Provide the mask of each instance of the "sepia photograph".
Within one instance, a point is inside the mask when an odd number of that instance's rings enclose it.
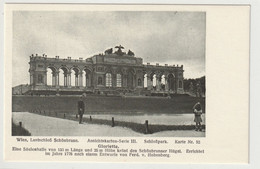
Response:
[[[120,136],[176,137],[206,137],[206,128],[206,77],[205,66],[206,12],[172,11],[26,11],[13,11],[12,64],[12,136]]]
[[[172,163],[191,164],[222,163],[249,164],[249,130],[249,105],[250,17],[251,7],[247,5],[206,5],[104,4],[6,4],[4,11],[4,74],[3,145],[3,158],[5,162],[36,162],[45,166],[45,162],[65,163],[74,168],[76,163],[88,164],[109,163],[130,163],[160,164]]]

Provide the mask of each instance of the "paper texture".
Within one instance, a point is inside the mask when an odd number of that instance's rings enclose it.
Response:
[[[140,162],[153,163],[248,163],[249,143],[248,144],[249,126],[249,32],[250,10],[250,6],[237,6],[167,5],[57,5],[29,4],[6,4],[5,9],[5,76],[4,139],[4,160],[9,161],[52,161],[105,162],[131,162],[136,163]],[[12,136],[12,117],[14,114],[12,111],[12,89],[14,80],[23,77],[21,76],[30,77],[29,73],[19,75],[22,77],[13,78],[14,64],[14,59],[20,57],[13,55],[14,31],[14,13],[17,12],[63,12],[69,14],[72,12],[102,12],[107,11],[111,12],[118,11],[124,12],[129,11],[135,12],[139,11],[158,12],[193,12],[204,13],[206,17],[205,46],[205,73],[206,79],[205,112],[203,119],[206,129],[203,136],[193,136],[192,134],[187,136],[159,136],[140,134],[130,131],[135,134],[126,134],[122,136],[115,136],[107,134],[102,136]],[[35,116],[28,116],[27,121],[33,121]],[[35,30],[35,34],[40,34],[42,37],[50,35],[44,35],[39,31]],[[77,46],[70,46],[72,50],[77,50]],[[23,58],[28,58],[27,62],[29,62],[29,54]],[[122,129],[114,127],[115,131]],[[184,79],[185,77],[185,64],[184,66]],[[27,44],[21,44],[22,48]],[[32,54],[35,51],[27,51]],[[26,69],[30,69],[28,63]],[[191,123],[194,124],[192,116]],[[38,24],[36,19],[34,24]],[[129,32],[134,36],[134,32]],[[62,132],[66,133],[66,128]],[[127,25],[133,27],[136,25]],[[92,43],[100,43],[96,41]],[[124,63],[132,63],[127,61]]]

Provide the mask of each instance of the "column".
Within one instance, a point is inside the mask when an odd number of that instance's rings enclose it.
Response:
[[[55,73],[56,77],[55,75],[56,83],[57,88],[59,85],[59,71],[58,71]]]
[[[158,75],[156,75],[156,91],[160,91],[160,83]]]
[[[45,73],[44,76],[44,85],[47,85],[47,73]]]
[[[174,85],[174,89],[177,94],[178,86],[178,78],[175,78],[174,83],[175,81]]]
[[[114,80],[114,75],[115,74],[111,73],[111,87],[115,87]]]
[[[67,74],[64,73],[64,86],[67,86]]]
[[[136,88],[137,84],[138,79],[137,81],[137,75],[135,74],[133,74],[133,87]]]
[[[68,87],[71,87],[71,74],[70,70],[67,74],[67,83]]]
[[[145,85],[145,75],[143,75],[143,80],[142,78],[143,83],[142,87],[145,88],[144,83]]]
[[[151,88],[151,79],[150,75],[147,74],[147,89],[150,90]]]
[[[32,86],[33,82],[33,75],[31,73],[30,78],[30,83]]]
[[[88,74],[88,87],[89,87],[93,86],[93,72],[92,72]]]
[[[121,87],[124,87],[124,74],[121,74]]]
[[[89,87],[90,86],[89,81],[90,83],[90,78],[88,73],[86,71],[85,78],[85,82],[84,82],[86,87]]]
[[[123,81],[122,86],[123,87],[127,87],[127,75],[123,74],[122,79],[122,83]]]
[[[56,74],[53,70],[52,75],[52,86],[55,86],[56,84]]]
[[[78,86],[78,74],[76,74],[75,77],[75,86]]]
[[[168,78],[165,77],[165,90],[167,93],[169,89],[168,82]]]

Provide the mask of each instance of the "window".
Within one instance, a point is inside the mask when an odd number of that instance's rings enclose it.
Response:
[[[102,85],[102,77],[98,77],[98,85]]]
[[[138,86],[142,86],[142,82],[140,78],[138,80]]]
[[[182,88],[182,81],[179,81],[179,88]]]
[[[106,87],[112,87],[112,78],[111,73],[107,73],[106,76]]]
[[[117,82],[117,87],[122,87],[121,81],[122,82],[121,78],[121,74],[117,74],[116,76]]]

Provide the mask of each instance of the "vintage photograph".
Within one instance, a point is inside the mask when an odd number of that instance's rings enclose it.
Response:
[[[190,11],[58,11],[27,11],[14,10],[12,16],[12,136],[71,136],[138,137],[206,137],[206,64],[205,60],[206,42],[206,12]]]

